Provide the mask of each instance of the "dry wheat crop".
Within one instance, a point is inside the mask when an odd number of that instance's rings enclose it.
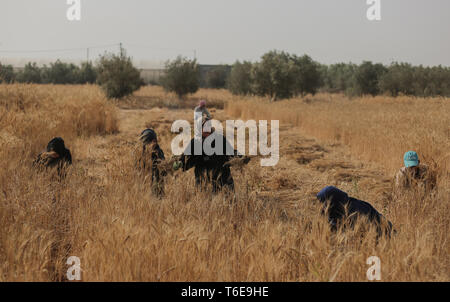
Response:
[[[202,90],[185,101],[190,105],[177,105],[173,97],[154,87],[144,87],[133,97],[120,104],[109,104],[97,86],[0,85],[0,264],[0,281],[65,281],[68,255],[80,257],[83,281],[366,281],[367,257],[378,256],[382,261],[382,281],[449,281],[449,206],[448,159],[444,158],[449,149],[449,100],[392,99],[378,98],[348,100],[339,96],[327,95],[269,103],[261,99],[234,97],[225,91]],[[195,188],[192,173],[175,173],[166,179],[166,196],[160,200],[152,196],[148,178],[142,178],[134,168],[133,152],[139,132],[150,124],[156,129],[163,149],[170,159],[171,122],[176,119],[192,119],[192,105],[202,98],[207,98],[215,118],[222,120],[227,118],[280,119],[280,164],[264,169],[253,159],[245,170],[232,169],[236,184],[236,202],[231,204],[223,194],[213,195]],[[326,184],[336,185],[358,198],[369,201],[396,225],[397,234],[390,240],[382,239],[376,244],[374,229],[361,235],[361,223],[352,231],[332,234],[313,196]],[[436,159],[440,175],[439,190],[431,195],[423,196],[416,192],[397,197],[390,194],[388,182],[395,168],[400,167],[403,152],[414,147],[428,160]],[[75,160],[65,180],[58,182],[33,170],[30,163],[52,136],[63,136]]]

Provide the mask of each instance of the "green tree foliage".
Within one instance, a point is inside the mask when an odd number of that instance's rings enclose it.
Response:
[[[225,65],[221,65],[213,68],[206,73],[206,87],[211,88],[217,88],[215,89],[225,88],[227,81],[227,79],[230,73],[230,67]]]
[[[384,94],[393,96],[404,95],[410,95],[423,97],[438,96],[450,96],[450,68],[441,66],[430,67],[416,66],[406,63],[401,63],[395,62],[387,67],[369,62],[365,62],[359,66],[352,64],[345,64],[343,63],[331,65],[327,67],[322,66],[321,69],[324,81],[322,89],[330,93],[343,92],[350,95],[373,94]]]
[[[381,77],[379,85],[382,92],[392,96],[396,96],[400,94],[405,95],[412,95],[424,97],[441,95],[442,96],[450,96],[450,68],[446,68],[441,66],[434,67],[412,66],[411,64],[394,62],[390,65],[386,73]]]
[[[132,63],[131,58],[127,56],[123,49],[119,55],[107,53],[100,57],[97,68],[97,82],[102,88],[108,98],[122,98],[131,94],[142,86],[142,81],[139,70],[134,67]]]
[[[59,60],[55,61],[57,62],[51,63],[49,67],[45,65],[41,68],[36,65],[36,63],[28,63],[22,71],[18,73],[16,77],[18,82],[27,83],[40,83],[63,84],[76,84],[95,83],[96,79],[96,73],[95,69],[91,63],[82,63],[81,68],[73,64],[64,63]]]
[[[350,92],[354,85],[354,75],[358,65],[352,64],[339,63],[337,64],[333,64],[329,66],[322,67],[323,89],[328,92],[334,93],[343,92]]]
[[[436,66],[432,67],[416,66],[406,63],[393,63],[388,67],[367,61],[360,65],[341,63],[329,65],[320,65],[306,55],[300,57],[283,52],[271,51],[262,56],[260,62],[255,63],[238,61],[230,67],[225,65],[212,68],[204,74],[202,87],[220,88],[227,87],[234,95],[246,95],[251,94],[270,97],[274,100],[298,95],[315,94],[318,90],[333,93],[344,93],[351,96],[368,94],[373,95],[384,94],[393,96],[410,95],[423,97],[438,96],[450,97],[450,67]],[[57,61],[41,68],[34,63],[28,63],[22,71],[15,73],[11,65],[0,65],[0,83],[4,82],[71,84],[95,83],[97,81],[104,89],[109,98],[118,98],[130,94],[141,86],[140,72],[133,66],[129,57],[123,52],[119,55],[104,55],[99,61],[97,67],[85,62],[78,66]],[[180,57],[166,64],[167,70],[166,76],[161,79],[161,83],[167,91],[173,91],[181,98],[187,94],[196,92],[200,85],[200,70],[196,62]]]
[[[57,62],[51,63],[49,67],[44,66],[41,72],[42,81],[45,83],[60,84],[72,84],[77,83],[77,76],[79,69],[76,65],[72,64],[64,63],[59,60],[55,61]]]
[[[196,60],[191,60],[179,56],[173,61],[166,61],[166,74],[161,80],[162,85],[166,91],[176,93],[181,100],[185,95],[189,94],[194,93],[199,89],[199,69]]]
[[[262,56],[261,61],[255,64],[252,69],[252,73],[253,91],[256,95],[267,96],[274,100],[293,97],[299,94],[303,96],[309,93],[315,94],[322,84],[322,75],[319,64],[313,61],[309,56],[305,55],[300,57],[283,52],[271,51]]]
[[[403,64],[393,63],[388,69],[388,70],[381,78],[379,84],[381,91],[386,92],[392,96],[396,96],[400,93],[405,94],[412,94],[413,88],[411,84],[413,81],[413,76],[412,69],[410,64]]]
[[[0,62],[0,83],[10,83],[14,82],[16,76],[13,69],[12,65],[2,65]]]
[[[252,79],[251,75],[252,67],[252,63],[247,61],[241,62],[237,61],[233,64],[227,83],[227,87],[233,95],[247,95],[252,93]]]
[[[425,85],[424,94],[426,96],[445,96],[450,97],[450,67],[434,66],[436,67],[427,68],[424,73],[426,75],[423,81],[428,83],[428,85]]]
[[[257,95],[270,97],[273,100],[288,98],[292,97],[295,93],[293,88],[295,84],[295,74],[296,70],[295,65],[288,53],[284,52],[270,51],[262,56],[261,61],[254,64],[252,70],[253,88],[253,92]]]
[[[295,95],[300,94],[303,96],[309,93],[314,95],[321,86],[323,82],[322,75],[320,69],[320,65],[312,60],[309,56],[305,55],[300,58],[294,55],[290,57],[293,62],[294,66],[293,74],[294,78],[294,83],[293,92]]]
[[[386,67],[381,64],[374,64],[368,61],[365,61],[357,68],[355,73],[354,80],[355,90],[356,94],[361,95],[365,95],[369,94],[372,95],[376,95],[380,93],[379,84],[379,80],[387,71]]]
[[[16,80],[21,83],[40,83],[42,82],[41,71],[39,67],[38,67],[36,63],[27,63],[22,71],[20,71],[17,75]]]
[[[77,83],[81,84],[85,84],[87,83],[92,84],[96,82],[97,77],[97,73],[92,63],[88,62],[84,62],[79,69],[77,75],[76,74]]]

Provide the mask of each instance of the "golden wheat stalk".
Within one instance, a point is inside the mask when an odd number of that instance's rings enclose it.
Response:
[[[226,162],[223,166],[225,167],[229,167],[242,168],[243,166],[248,164],[252,158],[249,156],[245,156],[241,158],[234,158]]]
[[[54,151],[50,151],[52,152],[45,152],[41,153],[40,158],[43,160],[56,159],[60,157],[58,153]]]

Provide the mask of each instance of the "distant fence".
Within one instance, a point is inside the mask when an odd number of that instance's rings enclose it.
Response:
[[[160,83],[160,79],[165,75],[165,69],[140,69],[140,75],[144,82],[144,83],[149,84],[151,84]]]

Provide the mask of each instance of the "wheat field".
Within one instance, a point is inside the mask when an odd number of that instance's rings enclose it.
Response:
[[[124,101],[107,101],[98,86],[28,85],[0,85],[0,256],[0,281],[66,281],[67,257],[76,256],[81,259],[82,281],[367,281],[367,257],[376,256],[381,260],[382,281],[450,281],[449,235],[450,213],[450,99],[391,98],[383,97],[349,99],[340,95],[321,94],[272,103],[262,98],[233,96],[224,90],[202,90],[181,102],[158,87],[145,87]],[[159,200],[152,195],[149,180],[136,172],[134,153],[139,133],[147,127],[153,127],[158,133],[161,147],[170,159],[170,143],[175,134],[170,132],[171,123],[178,119],[193,120],[192,107],[202,98],[206,98],[214,118],[223,121],[230,119],[280,119],[280,162],[274,167],[261,167],[258,160],[252,160],[246,168],[232,170],[236,185],[236,200],[232,204],[224,194],[213,195],[195,188],[193,171],[175,173],[166,178],[166,196]],[[363,220],[351,231],[331,233],[314,195],[326,185],[335,185],[355,197],[369,202],[392,222],[397,232],[390,240],[382,238],[377,242],[374,228],[365,231]],[[392,192],[392,178],[402,164],[403,153],[411,149],[438,174],[438,188],[432,194],[416,191],[399,195]],[[32,162],[53,136],[62,136],[73,155],[73,162],[64,181],[58,182],[50,175],[38,173],[32,168]]]

